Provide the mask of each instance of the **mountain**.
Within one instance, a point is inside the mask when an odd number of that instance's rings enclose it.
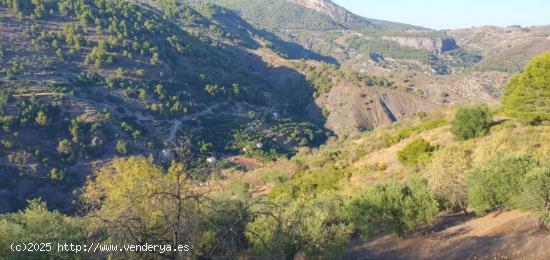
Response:
[[[291,0],[288,2],[292,2],[317,12],[325,14],[346,28],[356,30],[363,30],[371,28],[375,28],[381,30],[406,31],[415,30],[427,30],[427,29],[416,26],[380,20],[366,18],[359,16],[336,4],[329,0]]]
[[[0,10],[2,38],[1,45],[2,122],[0,163],[2,178],[11,180],[1,184],[2,197],[0,211],[8,211],[19,208],[27,197],[42,197],[63,210],[69,210],[71,206],[66,194],[85,180],[85,176],[116,155],[151,154],[161,161],[179,158],[191,161],[188,167],[199,168],[206,165],[207,158],[244,153],[266,159],[285,154],[292,155],[296,146],[319,145],[330,134],[324,129],[320,111],[309,107],[315,89],[301,74],[288,68],[272,68],[251,51],[265,45],[274,46],[300,58],[310,52],[295,44],[287,43],[275,36],[255,29],[230,11],[216,6],[191,7],[168,1],[152,5],[148,2],[116,1],[103,2],[79,1],[67,6],[63,1],[50,1],[24,5],[7,6],[3,1]],[[243,30],[233,30],[215,19],[244,26]],[[263,149],[254,148],[261,142]]]
[[[62,1],[19,2],[15,5],[2,4],[0,9],[2,38],[0,49],[2,96],[6,97],[2,117],[4,129],[0,134],[6,149],[0,158],[4,174],[14,176],[15,183],[4,184],[4,191],[13,194],[1,203],[3,211],[20,207],[28,196],[48,197],[54,205],[70,210],[64,194],[83,181],[86,175],[104,162],[118,155],[153,154],[161,161],[190,156],[190,167],[199,171],[209,166],[205,159],[243,154],[267,160],[283,155],[292,156],[299,146],[318,146],[330,135],[349,136],[390,124],[401,118],[462,103],[496,100],[509,75],[534,55],[548,49],[548,27],[526,28],[486,28],[446,31],[436,31],[414,26],[360,17],[329,1],[243,0],[189,1],[164,0],[112,1],[105,3],[84,0],[68,6]]]
[[[274,259],[404,258],[505,257],[548,258],[547,239],[534,231],[548,229],[549,144],[548,93],[550,54],[538,55],[550,50],[550,27],[486,27],[441,31],[358,16],[327,0],[0,0],[0,259],[45,259],[106,258],[101,245],[163,245],[163,253],[119,250],[108,257],[135,259],[239,259],[243,258]],[[7,245],[27,245],[30,240],[37,243],[97,245],[102,252],[51,251],[40,255],[12,250]]]
[[[529,27],[511,26],[502,28],[498,27],[485,26],[476,28],[451,30],[446,33],[455,39],[462,45],[481,54],[485,58],[475,65],[476,69],[487,71],[496,70],[511,73],[516,73],[523,69],[530,59],[543,52],[549,50],[550,42],[550,26],[537,26]]]
[[[235,11],[253,25],[271,32],[283,39],[300,45],[306,49],[334,59],[315,59],[337,65],[344,70],[348,69],[362,74],[385,78],[392,83],[384,88],[371,88],[356,77],[325,81],[324,93],[316,94],[316,106],[324,110],[327,117],[326,126],[340,135],[349,135],[388,124],[403,116],[410,116],[420,112],[446,107],[455,104],[481,100],[493,103],[498,98],[501,85],[506,82],[511,73],[516,71],[535,55],[548,49],[543,30],[536,30],[518,38],[520,47],[513,47],[517,51],[530,50],[530,53],[515,55],[516,60],[504,60],[517,66],[489,65],[500,62],[499,53],[486,49],[490,46],[507,45],[507,39],[495,37],[485,42],[493,41],[491,45],[475,46],[466,41],[466,37],[473,37],[473,32],[458,35],[458,31],[436,31],[415,26],[376,20],[360,17],[329,1],[299,1],[289,0],[263,1],[220,0],[216,1],[197,1],[201,3],[208,2],[223,6]],[[273,63],[270,55],[264,55],[259,50],[258,55]],[[280,66],[292,67],[291,63],[279,61]],[[309,62],[310,66],[321,68],[325,67]],[[541,46],[532,49],[526,46]],[[307,76],[308,71],[300,71]]]

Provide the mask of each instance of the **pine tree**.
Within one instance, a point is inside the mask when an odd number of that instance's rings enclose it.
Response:
[[[525,123],[532,124],[538,124],[544,121],[550,121],[550,51],[534,58],[529,64],[523,73],[516,76],[508,83],[501,101],[504,107],[504,113],[509,116],[514,117]]]

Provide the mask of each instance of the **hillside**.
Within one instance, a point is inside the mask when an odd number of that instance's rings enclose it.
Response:
[[[512,211],[513,212],[494,213],[477,219],[472,216],[452,215],[439,218],[433,226],[420,231],[412,237],[404,239],[391,235],[382,235],[367,244],[358,243],[350,248],[344,259],[419,259],[437,259],[492,258],[501,259],[505,258],[522,259],[545,259],[550,257],[549,253],[545,246],[549,241],[550,237],[536,231],[538,223],[536,215],[524,212]]]
[[[519,26],[511,26],[506,28],[492,27],[485,27],[457,30],[451,30],[446,33],[457,39],[463,46],[481,53],[485,57],[476,67],[476,69],[487,71],[494,70],[515,73],[521,70],[527,63],[531,59],[538,54],[549,50],[550,42],[550,26],[536,26],[527,28],[523,28]]]
[[[487,136],[464,142],[455,140],[447,122],[452,119],[453,111],[430,114],[429,118],[402,122],[389,128],[380,128],[356,138],[331,142],[316,150],[304,149],[290,161],[284,160],[245,173],[239,172],[226,173],[227,180],[220,184],[220,189],[240,192],[239,187],[245,187],[256,196],[265,196],[275,201],[310,201],[314,204],[340,197],[355,197],[369,187],[390,182],[407,183],[410,177],[419,174],[427,178],[429,186],[436,191],[435,196],[452,196],[463,183],[465,176],[474,169],[482,167],[495,157],[504,154],[523,155],[527,154],[542,162],[548,162],[550,130],[547,126],[525,127],[512,120],[499,120]],[[365,237],[354,237],[344,251],[343,259],[389,259],[493,258],[545,259],[548,255],[546,247],[549,237],[546,233],[539,231],[540,224],[538,215],[531,212],[494,210],[485,216],[477,216],[470,211],[466,214],[449,209],[441,211],[430,223],[419,224],[414,232],[404,236],[387,231],[395,226],[374,221],[371,232]],[[428,161],[413,165],[407,165],[399,161],[398,155],[408,144],[420,138],[427,140],[436,149]],[[363,214],[384,214],[373,209],[372,213],[367,212]],[[439,207],[446,203],[439,197]],[[443,182],[443,190],[438,191]],[[385,201],[390,204],[398,202]]]
[[[336,259],[547,258],[550,221],[550,27],[487,27],[442,31],[361,17],[327,0],[0,0],[0,259]],[[20,252],[9,246],[31,243],[75,243],[85,250],[34,252]],[[141,249],[152,244],[153,250],[127,250],[128,245]]]
[[[84,181],[85,176],[110,159],[118,155],[152,154],[161,162],[190,156],[190,169],[216,171],[206,163],[207,159],[245,155],[270,161],[281,155],[291,156],[299,146],[316,147],[330,135],[355,136],[364,131],[388,125],[402,118],[459,104],[478,101],[495,102],[510,74],[487,69],[477,70],[488,59],[496,59],[512,50],[497,48],[511,41],[522,42],[521,49],[531,50],[520,58],[525,60],[546,47],[540,40],[548,33],[544,26],[530,30],[510,28],[512,34],[495,29],[495,33],[510,35],[491,38],[491,44],[476,45],[469,35],[482,35],[474,30],[439,32],[411,26],[359,17],[328,1],[253,1],[214,1],[220,6],[202,1],[180,2],[165,0],[161,1],[116,1],[103,5],[90,1],[83,1],[74,6],[66,6],[59,1],[0,9],[2,38],[1,53],[3,95],[8,97],[3,114],[5,130],[1,133],[6,149],[0,156],[5,173],[18,178],[4,185],[3,193],[13,193],[1,203],[3,211],[23,206],[25,197],[36,196],[52,198],[51,204],[70,210],[65,194]],[[450,75],[434,75],[425,59],[434,55],[450,62],[474,67],[458,69]],[[291,35],[338,46],[331,51],[325,52]],[[481,53],[483,58],[480,62],[463,60],[470,55],[464,48]],[[44,187],[35,191],[36,184]],[[293,24],[306,27],[292,28]]]
[[[287,68],[271,68],[250,51],[273,40],[280,44],[285,42],[273,36],[253,38],[249,31],[228,33],[216,25],[212,17],[221,12],[233,22],[247,23],[217,7],[208,6],[197,10],[185,5],[170,10],[174,20],[169,19],[158,9],[125,1],[114,1],[100,5],[91,1],[78,2],[79,6],[65,6],[59,0],[17,11],[0,6],[2,41],[2,96],[6,98],[2,110],[3,130],[0,135],[6,149],[0,155],[4,175],[14,176],[11,181],[2,185],[2,192],[12,193],[1,201],[2,212],[22,206],[25,198],[32,196],[51,197],[52,203],[68,210],[70,203],[64,196],[99,164],[117,155],[152,154],[162,161],[189,156],[184,150],[189,150],[194,158],[185,158],[200,168],[208,158],[228,154],[241,154],[246,147],[262,142],[264,150],[249,149],[248,154],[264,158],[291,153],[296,145],[319,145],[328,135],[317,117],[303,117],[303,112],[312,101],[313,86],[300,74]],[[271,80],[282,76],[286,78],[285,82]],[[33,186],[43,186],[38,191]]]
[[[361,74],[386,78],[392,83],[389,89],[368,88],[355,80],[324,81],[322,88],[328,90],[326,95],[319,95],[316,99],[317,106],[325,110],[328,117],[326,126],[340,135],[348,135],[385,125],[405,116],[412,116],[416,113],[442,108],[458,103],[466,103],[478,100],[494,102],[500,94],[502,85],[509,79],[511,73],[515,73],[534,56],[550,48],[545,38],[549,36],[546,27],[513,29],[524,33],[513,36],[516,41],[511,45],[510,33],[504,28],[485,35],[491,39],[477,39],[483,46],[473,44],[468,38],[483,36],[475,30],[436,31],[418,27],[359,17],[329,1],[259,1],[221,0],[212,2],[234,10],[253,25],[272,32],[278,36],[335,60],[323,60],[338,65],[345,70],[352,70]],[[271,60],[270,55],[258,52],[264,59]],[[291,66],[277,61],[282,66]]]

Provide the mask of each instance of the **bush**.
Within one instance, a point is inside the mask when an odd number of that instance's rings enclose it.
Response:
[[[456,114],[455,118],[451,124],[451,131],[458,140],[465,140],[475,138],[487,134],[490,128],[492,121],[492,114],[489,108],[486,104],[476,104],[476,105],[465,107],[460,108]]]
[[[398,161],[404,164],[409,165],[415,165],[419,164],[423,162],[430,157],[433,151],[434,151],[434,147],[427,141],[423,139],[416,139],[404,147],[403,150],[398,151],[397,158],[398,156]]]
[[[382,137],[382,141],[383,141],[386,147],[391,147],[390,146],[403,140],[410,137],[411,135],[419,133],[424,131],[434,129],[446,125],[448,122],[444,119],[435,119],[433,120],[426,121],[418,125],[413,126],[401,129],[398,134],[390,136],[386,136]]]
[[[64,140],[59,141],[57,149],[58,153],[63,156],[68,157],[72,156],[74,152],[72,145],[70,141],[66,139],[62,139]]]
[[[435,154],[427,168],[426,172],[426,176],[433,191],[440,205],[443,209],[449,209],[466,211],[468,206],[467,185],[468,175],[471,171],[473,166],[472,145],[466,143],[447,146]]]
[[[523,73],[516,76],[507,84],[506,88],[501,100],[504,107],[504,113],[509,116],[514,117],[525,123],[536,124],[550,120],[550,51],[534,58],[528,65]]]
[[[47,126],[49,125],[51,121],[48,117],[47,114],[42,111],[39,111],[37,114],[36,119],[35,117],[35,122],[38,126],[43,127]]]
[[[348,243],[353,231],[353,227],[344,211],[344,201],[338,197],[321,197],[308,201],[282,202],[280,206],[262,211],[271,213],[259,217],[247,226],[247,236],[251,244],[251,248],[253,253],[275,259],[294,259],[298,253],[302,252],[310,259],[339,259]]]
[[[546,225],[550,224],[550,161],[545,161],[541,166],[534,168],[527,174],[522,182],[522,192],[516,201],[518,207],[529,210],[538,210],[541,214],[541,224]],[[540,226],[546,228],[548,227]]]
[[[528,155],[516,156],[504,155],[500,154],[481,167],[474,170],[469,178],[468,202],[471,208],[478,214],[484,214],[487,210],[497,207],[513,208],[516,197],[521,193],[521,184],[525,175],[536,165],[536,161]]]
[[[115,149],[118,154],[123,155],[127,155],[129,152],[128,143],[126,141],[120,140],[118,141],[117,141]]]
[[[419,224],[426,223],[430,223],[438,210],[437,203],[429,188],[425,179],[417,177],[410,178],[406,185],[400,185],[394,182],[383,184],[379,184],[364,191],[362,195],[349,203],[348,210],[352,219],[362,231],[370,232],[374,231],[372,227],[381,227],[388,228],[401,236],[409,234],[416,229]]]

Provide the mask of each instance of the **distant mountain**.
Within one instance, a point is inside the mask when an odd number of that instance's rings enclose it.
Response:
[[[501,71],[511,73],[516,73],[523,69],[533,57],[550,49],[550,26],[539,26],[525,27],[515,26],[503,27],[486,26],[474,28],[450,30],[446,32],[464,47],[480,53],[485,58],[475,65],[476,69],[486,71]]]
[[[340,6],[329,0],[287,0],[289,1],[324,14],[330,17],[342,25],[349,29],[359,30],[363,30],[371,28],[375,28],[381,30],[403,31],[418,30],[424,31],[428,29],[417,26],[393,22],[374,19],[366,18],[357,15]]]

